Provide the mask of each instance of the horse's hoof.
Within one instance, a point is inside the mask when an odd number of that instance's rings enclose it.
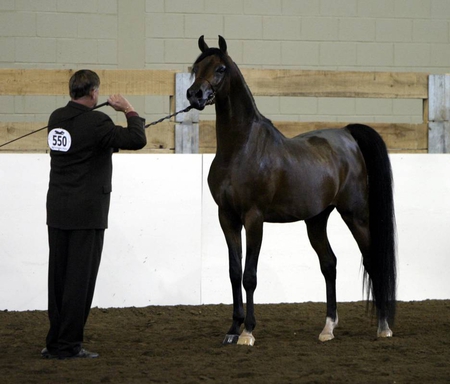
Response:
[[[379,321],[377,332],[377,337],[382,338],[388,338],[393,336],[393,333],[390,328],[386,319],[383,319]]]
[[[239,337],[239,338],[237,342],[238,345],[242,345],[253,346],[255,342],[255,339],[251,332],[244,330]]]
[[[224,339],[222,343],[222,344],[227,345],[232,344],[236,344],[238,343],[239,335],[235,334],[227,334]]]
[[[324,342],[329,341],[335,338],[333,333],[324,333],[322,332],[319,336],[319,341]]]
[[[324,328],[320,334],[318,339],[322,342],[329,341],[335,338],[333,332],[334,328],[338,325],[338,318],[336,313],[336,318],[337,319],[333,320],[329,317],[326,318],[326,323]]]
[[[393,332],[388,328],[389,329],[379,330],[377,332],[377,337],[382,338],[389,338],[393,336]]]

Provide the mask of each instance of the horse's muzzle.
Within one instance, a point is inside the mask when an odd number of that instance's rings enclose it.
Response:
[[[215,93],[209,87],[203,90],[201,86],[196,88],[195,84],[189,88],[187,92],[186,96],[191,106],[196,109],[202,110],[208,105],[214,104],[215,97]]]

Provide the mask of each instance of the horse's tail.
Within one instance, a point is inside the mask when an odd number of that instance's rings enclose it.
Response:
[[[379,134],[373,129],[367,126],[358,124],[353,124],[346,127],[357,142],[365,160],[368,177],[370,248],[369,260],[364,260],[364,285],[367,290],[367,297],[368,301],[371,294],[378,313],[378,317],[387,319],[392,323],[395,317],[396,297],[396,253],[395,220],[393,196],[393,183],[391,165],[385,143]]]

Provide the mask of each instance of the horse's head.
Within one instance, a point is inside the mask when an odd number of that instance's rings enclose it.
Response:
[[[195,62],[192,69],[192,73],[195,77],[194,83],[187,91],[187,97],[191,106],[199,110],[203,110],[206,105],[214,104],[216,93],[222,88],[226,73],[231,61],[227,53],[227,45],[225,39],[219,35],[219,48],[209,48],[204,39],[203,34],[198,41],[198,46],[202,52]]]

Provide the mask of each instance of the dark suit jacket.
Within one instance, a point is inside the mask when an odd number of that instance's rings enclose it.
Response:
[[[108,227],[108,216],[110,201],[112,170],[112,152],[118,148],[132,150],[140,149],[146,145],[146,138],[144,128],[145,120],[136,115],[127,118],[128,128],[116,126],[107,114],[97,111],[92,111],[83,105],[70,101],[66,106],[53,112],[49,119],[48,140],[50,148],[51,166],[49,187],[47,197],[47,225],[55,228],[71,230],[76,229],[103,229]]]

